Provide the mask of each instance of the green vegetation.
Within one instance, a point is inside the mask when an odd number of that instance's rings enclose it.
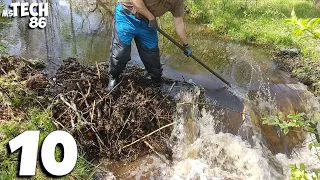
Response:
[[[0,17],[0,33],[1,31],[5,24],[6,25],[8,23],[8,19],[1,16]],[[0,54],[6,52],[7,52],[6,48],[1,41],[0,39]],[[0,3],[0,16],[2,13],[3,8],[4,10],[4,5]]]
[[[28,113],[30,117],[25,121],[20,121],[22,122],[12,120],[5,122],[0,122],[0,176],[5,179],[15,179],[17,175],[18,160],[17,153],[9,154],[6,147],[9,141],[23,132],[27,130],[40,130],[40,145],[47,135],[55,130],[55,127],[52,121],[49,111],[43,111],[39,109],[33,109]],[[81,157],[79,157],[76,167],[74,169],[68,176],[64,177],[66,179],[74,178],[79,179],[87,178],[92,173],[92,169],[85,160]],[[32,179],[48,179],[49,177],[40,170],[40,166],[38,163],[37,168],[37,175]],[[61,155],[60,152],[56,154]],[[56,157],[60,159],[62,157]]]
[[[284,117],[282,113],[281,112],[276,116],[267,116],[269,117],[262,118],[263,122],[263,124],[275,125],[279,126],[284,133],[284,134],[288,134],[290,128],[303,128],[303,130],[307,132],[316,133],[316,129],[314,124],[316,124],[317,123],[315,119],[320,119],[320,114],[314,115],[317,117],[312,117],[310,118],[304,113],[288,114],[286,120]]]
[[[8,20],[7,18],[0,16],[0,29],[3,27]],[[1,15],[4,8],[5,8],[4,5],[5,4],[0,3],[0,13]]]
[[[319,41],[307,36],[308,37],[299,37],[290,33],[296,28],[289,24],[285,24],[284,20],[290,17],[293,7],[298,17],[305,18],[313,18],[320,17],[320,11],[314,7],[314,2],[310,0],[297,0],[293,1],[289,0],[274,0],[256,1],[241,0],[237,1],[225,0],[187,0],[188,8],[190,8],[190,13],[187,17],[195,24],[204,23],[212,30],[221,35],[225,35],[236,41],[241,41],[258,44],[272,45],[276,48],[296,47],[301,49],[304,55],[311,56],[314,58],[320,57],[320,51],[316,50],[319,45]]]
[[[285,23],[290,24],[292,24],[298,26],[298,27],[293,30],[293,34],[297,36],[301,35],[302,33],[307,32],[311,35],[312,35],[314,39],[320,39],[320,28],[319,26],[320,22],[320,18],[315,18],[309,19],[311,18],[303,19],[298,19],[294,10],[293,10],[291,14],[291,18],[285,20]]]
[[[320,175],[319,172],[315,171],[311,173],[308,173],[304,164],[302,163],[298,166],[294,164],[289,165],[291,169],[291,176],[290,180],[318,180],[320,179]]]
[[[308,145],[309,150],[311,151],[314,149],[315,153],[318,158],[318,163],[320,163],[320,155],[319,151],[320,145],[320,139],[319,134],[317,130],[317,126],[320,120],[320,114],[318,113],[308,117],[305,113],[289,114],[285,119],[282,113],[279,113],[278,116],[270,116],[262,119],[264,124],[274,125],[280,127],[286,135],[293,128],[299,128],[306,132],[311,133],[311,137],[315,137]],[[295,38],[299,38],[305,41],[307,40],[311,42],[310,48],[310,52],[313,52],[314,57],[319,59],[319,49],[316,47],[320,45],[319,41],[320,39],[320,18],[298,18],[294,9],[293,9],[291,13],[291,18],[285,20],[286,24],[294,25],[292,32]],[[313,84],[313,89],[314,93],[319,94],[319,79],[319,75],[317,72],[318,67],[312,64],[304,62],[302,67],[296,68],[293,69],[293,73],[299,78],[303,77],[307,77],[312,82],[317,82]],[[309,170],[305,167],[304,163],[299,164],[301,165],[290,164],[291,174],[290,180],[320,180],[320,170]],[[319,61],[315,61],[319,65]],[[317,45],[314,47],[312,46]]]
[[[56,126],[54,125],[51,110],[49,105],[50,101],[47,97],[39,96],[37,95],[37,91],[32,91],[27,88],[28,84],[28,80],[30,80],[35,69],[31,68],[31,64],[27,65],[21,61],[16,62],[12,56],[5,61],[0,58],[0,63],[8,63],[2,66],[2,74],[0,74],[0,175],[1,179],[16,179],[18,171],[18,153],[17,152],[10,154],[8,151],[7,145],[9,141],[27,130],[40,130],[40,138],[39,147],[48,134],[56,130]],[[63,179],[88,179],[94,171],[93,167],[81,156],[80,152],[76,166],[72,172]],[[31,179],[50,179],[41,169],[38,163],[36,176]],[[56,148],[56,160],[62,160],[61,149]],[[42,85],[38,84],[38,92],[41,92]]]
[[[294,128],[299,128],[304,131],[310,133],[312,137],[316,137],[308,144],[308,147],[310,151],[314,148],[315,150],[315,154],[318,158],[318,162],[320,163],[320,152],[318,152],[318,148],[320,148],[320,140],[319,135],[316,128],[317,123],[319,123],[320,119],[320,114],[316,114],[311,116],[311,117],[306,115],[305,113],[299,113],[291,114],[287,115],[287,118],[284,118],[283,114],[279,112],[278,116],[270,116],[263,118],[263,124],[266,124],[278,126],[285,133],[283,134],[288,134],[288,132]],[[298,165],[294,164],[290,164],[289,166],[291,170],[291,176],[290,180],[316,180],[320,179],[320,171],[318,170],[307,170],[304,164],[305,163],[302,163]]]

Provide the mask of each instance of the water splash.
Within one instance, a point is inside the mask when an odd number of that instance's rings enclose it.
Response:
[[[249,116],[247,116],[239,130],[239,134],[244,134],[240,137],[229,133],[224,133],[217,129],[217,124],[220,120],[218,116],[213,116],[214,109],[208,110],[204,108],[200,111],[196,101],[200,99],[201,93],[194,93],[198,91],[193,89],[192,93],[186,92],[180,94],[180,98],[193,106],[181,107],[178,106],[178,112],[180,109],[180,114],[184,114],[184,118],[178,118],[176,126],[173,135],[172,141],[174,141],[174,163],[170,170],[174,172],[170,178],[175,179],[268,179],[285,179],[289,177],[290,170],[288,166],[289,163],[299,163],[304,162],[310,168],[319,168],[318,160],[314,153],[309,151],[305,144],[302,149],[297,147],[293,150],[299,155],[294,155],[289,158],[284,154],[273,155],[271,151],[264,145],[261,139],[261,132],[253,125]],[[265,91],[256,96],[262,98],[256,101],[266,101],[266,103],[257,107],[260,108],[269,108],[268,111],[275,110],[274,103],[277,101],[271,96],[270,89],[265,88],[268,86],[261,86]],[[319,109],[319,103],[311,97],[305,99],[308,103],[312,103],[309,108],[314,109]],[[197,124],[192,124],[191,131],[188,123],[184,121],[191,119]],[[269,96],[261,96],[262,93],[268,93]],[[312,94],[306,91],[305,97]],[[186,110],[190,113],[181,113]],[[311,140],[309,136],[306,141]],[[246,139],[251,139],[251,143]],[[240,138],[245,136],[248,138]],[[251,109],[248,109],[248,114]],[[193,132],[197,133],[190,135]],[[301,89],[304,91],[307,89]]]
[[[254,179],[278,179],[283,177],[281,168],[272,168],[272,166],[281,167],[280,163],[274,157],[272,163],[269,162],[272,156],[271,152],[259,143],[258,139],[252,138],[256,140],[254,147],[247,142],[242,140],[241,137],[226,133],[218,132],[216,128],[216,122],[220,120],[212,116],[212,112],[208,111],[203,108],[200,113],[190,114],[190,117],[179,118],[173,134],[175,138],[174,153],[175,162],[173,167],[174,171],[173,179],[194,179],[198,178],[203,179],[223,179],[227,178]],[[188,100],[194,106],[184,107],[178,107],[178,110],[193,112],[198,112],[196,102],[198,96],[193,95],[187,92],[180,94],[184,100]],[[193,142],[185,136],[190,136],[190,127],[186,126],[185,119],[191,119],[197,124],[191,129],[196,129],[197,133],[193,135]],[[244,132],[251,125],[247,124],[242,127]],[[265,171],[265,169],[269,169],[269,171]]]

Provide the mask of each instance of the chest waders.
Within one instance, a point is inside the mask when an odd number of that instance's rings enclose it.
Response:
[[[120,3],[117,3],[115,11],[114,24],[112,39],[110,59],[110,73],[113,78],[117,79],[124,69],[125,69],[126,65],[131,58],[131,42],[133,38],[136,45],[141,59],[148,73],[152,79],[156,80],[161,78],[162,74],[162,69],[160,59],[158,44],[158,37],[157,30],[152,29],[148,26],[148,22],[137,18],[132,14],[124,9]]]

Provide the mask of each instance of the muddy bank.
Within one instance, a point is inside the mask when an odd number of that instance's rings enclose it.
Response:
[[[275,52],[273,52],[272,58],[274,62],[276,62],[277,67],[282,70],[286,72],[290,73],[291,76],[309,87],[309,89],[317,95],[320,95],[320,63],[309,58],[305,57],[303,57],[300,51],[300,50],[294,48],[292,49],[288,49],[282,50]]]
[[[158,87],[154,86],[150,80],[146,78],[144,70],[136,67],[128,67],[121,77],[120,92],[116,94],[109,93],[106,89],[108,81],[108,66],[105,64],[98,64],[91,66],[86,66],[79,63],[76,59],[70,58],[64,61],[54,77],[49,79],[42,73],[43,67],[43,63],[36,62],[17,57],[10,56],[0,58],[1,94],[2,99],[0,109],[1,120],[11,121],[20,116],[19,120],[24,120],[28,118],[28,113],[29,107],[33,107],[33,104],[45,110],[49,110],[52,114],[52,120],[56,127],[71,133],[85,154],[87,158],[92,159],[102,156],[115,160],[134,160],[141,155],[144,155],[154,150],[161,152],[165,151],[166,142],[170,135],[173,122],[173,115],[176,110],[176,104],[173,97],[161,91]]]

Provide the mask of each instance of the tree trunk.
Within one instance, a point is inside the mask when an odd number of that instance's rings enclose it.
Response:
[[[320,0],[316,0],[315,2],[315,6],[319,9],[320,9]]]

